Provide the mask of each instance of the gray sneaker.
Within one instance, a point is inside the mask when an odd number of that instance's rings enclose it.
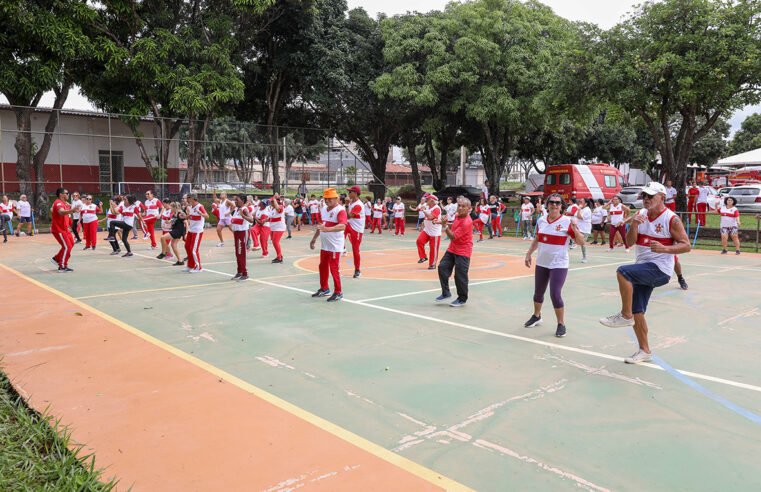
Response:
[[[631,356],[624,359],[624,362],[628,364],[634,364],[652,361],[652,354],[646,352],[640,349],[636,353]]]
[[[599,322],[605,326],[615,328],[633,326],[634,322],[633,318],[629,319],[623,317],[622,313],[617,313],[617,314],[607,317],[599,319]]]

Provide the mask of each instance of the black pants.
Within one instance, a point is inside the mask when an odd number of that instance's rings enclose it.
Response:
[[[458,296],[457,299],[462,302],[466,302],[468,298],[468,274],[470,261],[469,257],[457,255],[447,251],[439,262],[438,269],[438,273],[443,295],[450,294],[449,279],[454,269],[455,277],[455,284]]]
[[[7,239],[7,233],[10,232],[13,236],[12,219],[8,218],[6,214],[0,214],[0,227],[2,230],[4,239]]]
[[[80,235],[79,237],[78,230],[78,224],[80,220],[81,219],[72,219],[72,231],[74,235],[77,242],[81,242]]]
[[[134,228],[123,221],[111,221],[109,229],[109,237],[112,237],[111,244],[115,252],[118,248],[118,242],[116,238],[116,228],[121,229],[122,233],[122,241],[124,245],[127,252],[132,252],[128,240],[130,231]]]

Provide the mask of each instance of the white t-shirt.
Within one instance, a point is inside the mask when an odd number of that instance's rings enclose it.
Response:
[[[441,236],[442,227],[441,223],[434,223],[434,220],[440,219],[442,211],[438,205],[435,205],[429,209],[426,204],[426,210],[429,214],[433,216],[433,220],[430,220],[427,218],[424,220],[423,231],[427,233],[431,237]]]
[[[738,227],[738,219],[740,214],[736,207],[726,208],[726,206],[722,206],[719,211],[721,216],[720,223],[720,227]]]
[[[607,212],[602,206],[598,206],[594,208],[591,214],[591,223],[594,225],[603,224]]]
[[[84,205],[82,201],[78,199],[72,201],[71,206],[72,209],[76,209],[78,206],[80,209],[84,207]],[[81,217],[81,212],[74,212],[72,215],[72,219],[79,220]]]
[[[279,212],[274,208],[268,205],[266,212],[270,219],[268,223],[270,227],[272,232],[286,231],[286,225],[284,219],[284,215],[283,211]]]
[[[394,218],[404,218],[405,216],[405,206],[403,202],[397,202],[393,204],[393,208]]]
[[[578,221],[578,227],[580,232],[584,234],[590,234],[592,229],[592,212],[588,206],[581,209],[581,213],[582,217]]]
[[[284,208],[284,212],[287,217],[294,217],[295,215],[294,207],[293,206],[289,204]]]
[[[7,216],[8,218],[12,218],[13,216],[13,211],[15,207],[13,203],[9,201],[7,204],[0,203],[0,214]]]
[[[458,205],[455,203],[449,203],[444,207],[445,213],[446,211],[447,221],[449,223],[453,223],[455,219],[456,214]]]
[[[571,217],[566,215],[561,215],[551,222],[543,217],[538,220],[536,232],[538,243],[538,249],[536,261],[536,265],[550,269],[569,268],[569,259],[568,248],[571,239],[574,235],[571,225],[572,223]]]
[[[22,201],[20,200],[16,202],[16,208],[20,217],[31,217],[31,206],[28,201]]]
[[[205,222],[205,218],[200,214],[206,213],[205,209],[201,203],[198,203],[194,206],[188,206],[188,232],[193,233],[202,233],[204,228]]]
[[[376,204],[374,205],[373,206],[373,218],[382,218],[383,214],[384,208],[383,204]]]
[[[349,213],[347,214],[349,226],[356,232],[362,234],[365,227],[365,221],[364,206],[360,199],[358,199],[348,204]]]
[[[97,206],[94,204],[86,205],[82,204],[81,215],[82,222],[85,224],[89,224],[98,220],[97,213]]]
[[[311,199],[308,203],[310,214],[315,214],[319,213],[319,202],[315,199]]]
[[[700,186],[698,187],[699,195],[698,193],[697,203],[708,203],[709,189],[705,186]]]
[[[172,228],[173,221],[172,220],[172,212],[171,208],[167,209],[166,208],[162,210],[160,215],[161,219],[161,227],[163,232],[170,232]]]
[[[231,216],[231,209],[228,205],[228,203],[227,199],[220,199],[220,201],[217,207],[220,219],[225,218]]]
[[[490,217],[490,209],[488,205],[480,205],[477,207],[479,215],[478,217],[481,222],[485,224],[489,221]]]
[[[332,252],[343,252],[345,244],[345,236],[344,231],[338,231],[334,232],[320,232],[321,246],[321,250]],[[346,224],[348,221],[346,210],[337,204],[333,209],[328,210],[327,206],[322,208],[321,213],[321,217],[323,224],[327,227],[332,227],[341,223]]]
[[[162,204],[158,198],[154,198],[144,202],[146,218],[150,220],[150,219],[154,219],[159,217],[162,208]]]
[[[666,192],[665,194],[666,196],[665,203],[673,203],[675,202],[675,198],[677,194],[677,190],[672,186],[673,187],[666,188]]]
[[[265,221],[264,223],[259,226],[262,227],[270,227],[269,221],[267,220],[269,217],[268,212],[269,208],[265,206],[265,209],[260,209],[262,208],[257,209],[254,215],[256,219],[261,221]]]
[[[124,205],[120,206],[118,210],[121,216],[124,223],[134,228],[134,223],[136,212],[138,205],[136,204],[128,205]]]
[[[484,183],[481,188],[482,197],[488,199],[489,195],[489,191],[487,186]]]
[[[531,220],[533,214],[535,209],[534,205],[530,203],[525,203],[521,205],[521,220],[523,221],[527,221]]]
[[[364,205],[364,211],[365,215],[370,216],[372,216],[373,209],[373,205],[369,202],[365,202]]]

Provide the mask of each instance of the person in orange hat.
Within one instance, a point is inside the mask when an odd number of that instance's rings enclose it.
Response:
[[[364,206],[359,197],[361,190],[359,186],[353,186],[347,189],[349,194],[348,215],[348,226],[346,227],[344,237],[348,236],[352,246],[353,261],[355,270],[353,277],[356,278],[360,277],[360,247],[365,226]]]
[[[320,287],[312,296],[316,298],[330,295],[328,280],[328,273],[332,276],[334,284],[334,292],[326,301],[335,302],[343,298],[340,274],[340,259],[345,243],[344,231],[347,227],[348,217],[344,207],[339,206],[339,196],[335,188],[326,188],[323,197],[326,203],[321,212],[321,223],[317,225],[315,233],[310,243],[310,248],[314,250],[318,235],[321,240],[321,245],[319,269]]]
[[[441,210],[438,204],[438,198],[432,194],[428,194],[426,198],[426,204],[420,209],[424,215],[424,219],[423,228],[416,241],[418,251],[419,259],[418,263],[429,262],[428,270],[435,270],[437,262],[442,231]],[[425,255],[425,244],[429,243],[429,256]]]

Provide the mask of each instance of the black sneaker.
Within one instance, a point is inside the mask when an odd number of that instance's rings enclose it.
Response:
[[[327,300],[327,302],[334,302],[343,299],[343,294],[341,293],[333,293]]]
[[[313,298],[324,297],[330,295],[330,291],[329,289],[327,290],[318,289],[312,296]]]
[[[531,318],[526,322],[524,323],[524,327],[529,328],[535,327],[541,324],[541,316],[536,316],[532,314]]]
[[[556,337],[561,338],[566,336],[566,329],[565,325],[561,324],[558,324],[557,327],[555,335]]]
[[[353,278],[358,278],[362,275],[361,274],[360,270],[355,270],[354,275],[353,273]]]
[[[740,250],[736,250],[735,254],[738,255],[742,254],[741,253],[741,252]]]
[[[132,252],[128,252],[121,256],[124,257],[132,257],[133,255],[133,253]]]
[[[679,276],[678,278],[678,282],[682,290],[688,290],[688,285],[686,281],[683,276]]]
[[[111,256],[119,255],[122,252],[119,250],[117,250],[110,253]]]
[[[67,267],[65,268],[60,268],[58,269],[58,273],[67,273],[74,272],[72,271],[74,270]]]
[[[280,259],[276,258],[271,261],[271,263],[275,264],[276,263],[281,264],[283,263],[283,259],[281,257]]]
[[[163,253],[161,253],[155,258],[159,259],[163,259],[167,256]]]
[[[250,278],[246,275],[242,275],[236,280],[241,281],[245,281],[249,279]]]
[[[172,265],[175,266],[182,266],[184,265],[184,261],[177,261]]]
[[[417,263],[420,264],[424,263],[424,262],[428,261],[428,258],[420,258]]]
[[[54,265],[59,266],[60,266],[58,262],[58,261],[55,260],[55,258],[51,258],[51,261]]]
[[[725,249],[724,248],[721,252],[722,255],[726,255],[727,254],[727,250]]]
[[[240,273],[236,273],[236,275],[235,276],[230,279],[232,280],[237,280],[243,275]]]
[[[428,268],[428,270],[436,270],[436,265],[434,264],[435,265],[430,265]]]
[[[83,248],[83,250],[87,250],[90,248],[87,246]]]

